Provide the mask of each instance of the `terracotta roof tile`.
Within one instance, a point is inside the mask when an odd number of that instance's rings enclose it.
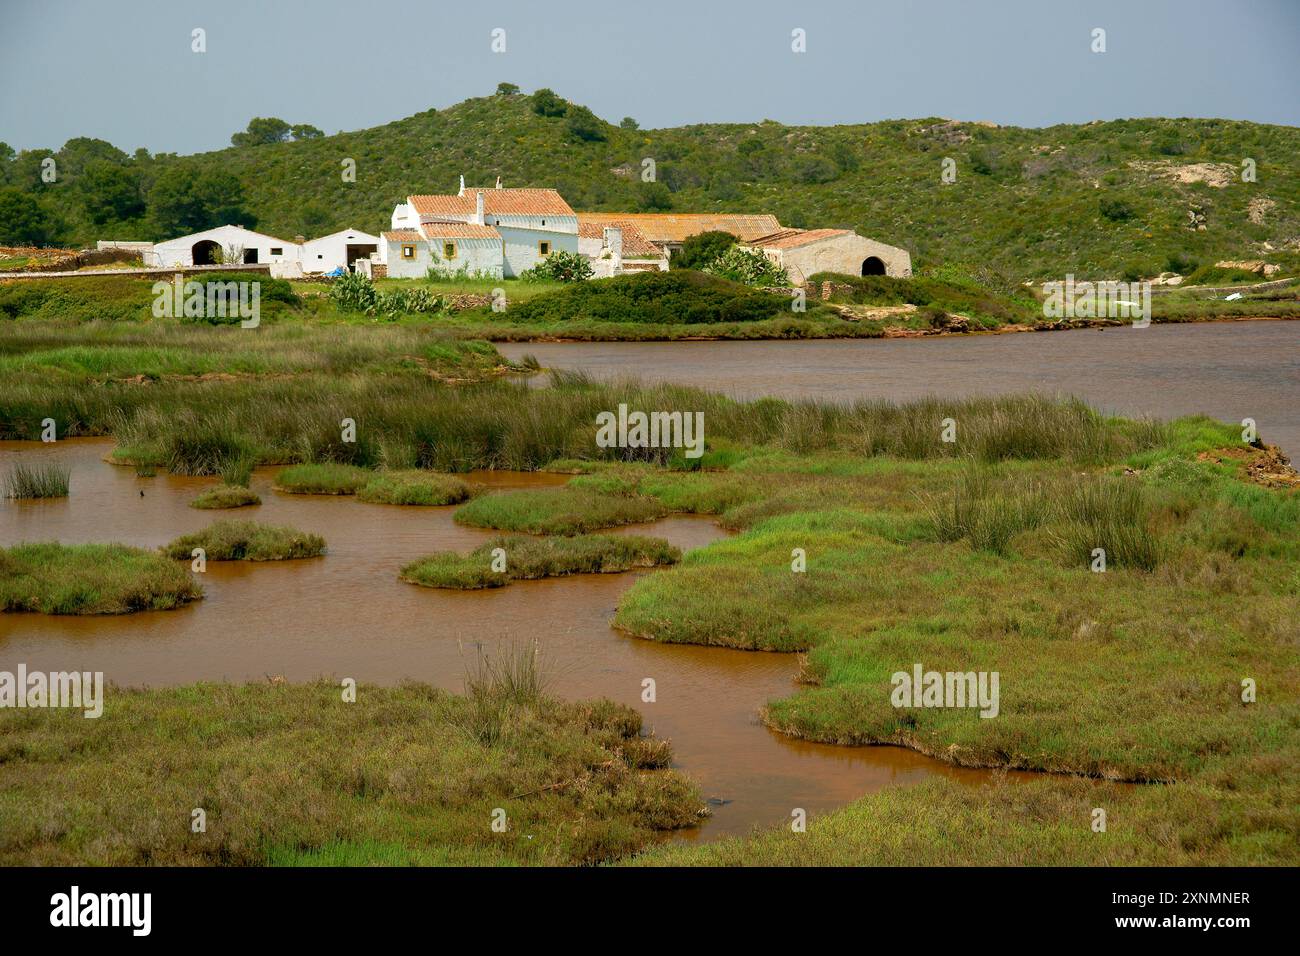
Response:
[[[627,221],[635,224],[646,238],[655,243],[679,243],[692,236],[707,231],[723,231],[731,233],[746,242],[781,231],[782,227],[776,217],[770,214],[690,213],[581,213],[582,217],[592,222]]]
[[[423,238],[419,233],[414,230],[406,229],[387,231],[381,233],[382,238],[386,241],[407,242],[415,242],[419,241]]]
[[[413,195],[408,197],[408,201],[420,216],[474,215],[476,208],[476,192],[483,192],[486,215],[543,215],[572,216],[577,215],[556,190],[547,188],[466,188],[463,195]]]
[[[822,229],[808,230],[788,229],[747,241],[748,245],[766,248],[784,249],[795,248],[836,237],[856,235],[851,230],[833,229]]]
[[[421,224],[421,231],[425,237],[432,239],[456,238],[475,239],[501,239],[500,234],[495,228],[491,226],[460,222],[431,222]]]
[[[623,258],[661,258],[663,254],[661,249],[650,241],[635,223],[625,219],[593,218],[592,214],[583,213],[578,216],[580,237],[603,239],[603,230],[607,227],[617,227],[623,230]]]

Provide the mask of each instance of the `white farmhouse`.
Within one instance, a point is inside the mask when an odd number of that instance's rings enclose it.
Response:
[[[303,273],[327,273],[339,268],[351,270],[353,262],[359,259],[367,259],[373,254],[378,252],[380,237],[350,228],[308,241],[301,245],[301,263]]]
[[[446,273],[512,278],[533,267],[554,251],[578,252],[578,217],[555,189],[503,188],[499,182],[492,188],[465,188],[463,178],[457,194],[437,195],[412,195],[394,209],[391,220],[392,230],[382,235],[378,254],[390,277],[422,277],[430,267]]]
[[[280,264],[300,261],[301,248],[298,244],[243,228],[237,225],[227,225],[154,244],[150,250],[142,254],[145,264],[163,268],[205,265],[228,264],[232,260],[246,264]]]

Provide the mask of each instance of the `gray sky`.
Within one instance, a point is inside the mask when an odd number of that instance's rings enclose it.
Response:
[[[516,0],[455,4],[439,0],[0,0],[0,138],[16,148],[57,147],[74,135],[101,137],[126,150],[189,152],[220,148],[255,115],[314,124],[327,133],[369,127],[492,92],[499,81],[515,82],[528,92],[543,85],[615,122],[629,114],[648,127],[769,118],[792,124],[833,124],[936,115],[1028,126],[1138,116],[1221,117],[1300,126],[1300,0],[891,0],[690,0],[622,0],[616,3]],[[207,31],[207,53],[191,53],[191,29]],[[791,52],[791,30],[806,30],[807,52]],[[1093,28],[1106,29],[1106,53],[1091,52]],[[491,31],[506,30],[506,53],[491,52]]]

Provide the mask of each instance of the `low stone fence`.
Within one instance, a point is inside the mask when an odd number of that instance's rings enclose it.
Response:
[[[838,283],[830,280],[826,280],[821,283],[820,295],[822,300],[829,300],[834,294],[850,294],[855,290],[852,285],[845,283]]]
[[[139,251],[117,248],[105,249],[88,249],[72,252],[61,250],[34,250],[23,254],[31,256],[49,256],[52,252],[56,254],[56,258],[23,266],[14,271],[40,273],[74,271],[85,267],[115,263],[143,263]]]
[[[0,281],[76,278],[89,278],[107,276],[122,276],[159,279],[164,280],[178,273],[187,276],[206,273],[253,272],[268,274],[270,269],[269,264],[234,264],[230,265],[176,266],[165,268],[134,268],[70,271],[32,271],[0,272]]]

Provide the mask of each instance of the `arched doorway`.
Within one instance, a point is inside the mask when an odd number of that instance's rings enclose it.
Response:
[[[192,265],[212,265],[219,264],[220,256],[220,245],[211,239],[198,241],[192,248]]]
[[[863,261],[861,268],[861,275],[865,276],[880,275],[886,275],[886,268],[883,260],[875,256],[870,256]]]

